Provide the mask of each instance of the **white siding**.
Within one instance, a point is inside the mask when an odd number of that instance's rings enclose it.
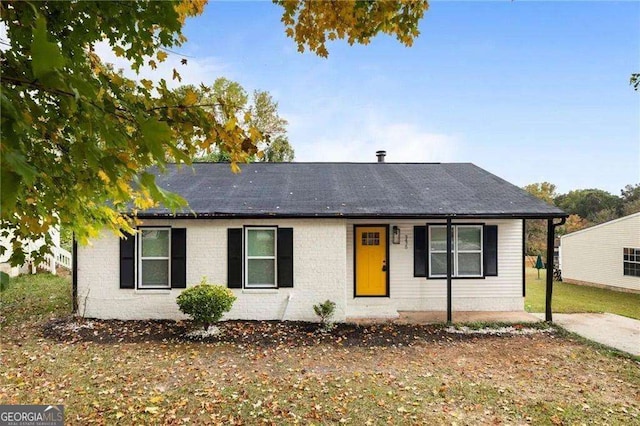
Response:
[[[187,285],[197,284],[204,275],[212,283],[227,285],[227,228],[240,228],[244,225],[274,225],[294,228],[294,288],[273,290],[233,290],[238,298],[231,311],[224,317],[228,319],[269,319],[316,320],[312,305],[330,299],[337,303],[336,320],[345,320],[346,234],[345,221],[340,219],[312,220],[161,220],[146,221],[144,225],[168,225],[187,228]],[[78,248],[78,288],[79,314],[87,317],[129,319],[183,319],[174,300],[181,290],[136,290],[119,288],[119,239],[110,233],[105,231],[91,246]]]
[[[347,317],[372,317],[377,316],[396,317],[398,311],[446,311],[446,279],[429,279],[413,276],[413,226],[424,226],[425,222],[441,223],[437,221],[400,220],[391,222],[371,220],[347,221],[347,296]],[[484,223],[488,225],[498,225],[498,276],[481,279],[454,279],[452,284],[453,296],[453,311],[521,311],[525,307],[522,295],[522,220],[455,220],[454,224],[465,223]],[[380,298],[354,297],[353,256],[353,240],[354,224],[373,224],[388,224],[399,226],[401,234],[401,243],[397,245],[391,244],[389,256],[390,298]]]
[[[627,276],[623,275],[623,247],[640,248],[640,212],[619,219],[561,237],[562,267],[562,275],[564,281],[615,287],[635,291],[640,291],[640,277]]]

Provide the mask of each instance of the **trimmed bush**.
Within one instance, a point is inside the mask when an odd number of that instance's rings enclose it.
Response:
[[[197,323],[203,326],[206,331],[211,324],[220,320],[225,312],[228,312],[237,298],[230,289],[224,286],[208,284],[204,277],[199,284],[185,290],[177,297],[177,301],[180,311],[189,316]]]

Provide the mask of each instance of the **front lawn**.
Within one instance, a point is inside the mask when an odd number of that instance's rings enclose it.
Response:
[[[636,398],[640,382],[639,362],[583,344],[557,333],[510,336],[480,336],[436,335],[429,339],[417,335],[412,341],[403,341],[394,335],[405,330],[392,324],[360,329],[361,336],[379,332],[381,326],[390,340],[365,339],[360,344],[337,337],[315,341],[307,336],[311,329],[290,327],[300,338],[273,333],[279,323],[229,323],[221,327],[239,334],[229,342],[199,343],[169,338],[97,339],[106,333],[116,336],[141,334],[140,323],[59,320],[47,323],[47,317],[67,315],[69,303],[59,303],[59,297],[44,290],[40,295],[12,296],[13,303],[3,306],[3,315],[11,319],[3,327],[0,349],[0,402],[7,404],[65,404],[66,424],[357,424],[572,424],[591,423],[628,424],[640,421],[640,401]],[[65,324],[66,330],[79,336],[77,340],[44,336],[52,326]],[[53,277],[28,277],[21,280],[57,280]],[[42,286],[23,285],[25,293]],[[31,315],[29,305],[37,306],[38,315]],[[60,297],[68,299],[68,283]]]
[[[32,275],[23,275],[11,279],[7,288],[0,293],[0,329],[15,322],[34,321],[54,315],[67,315],[71,313],[71,286],[69,277],[56,276],[47,273]]]
[[[607,312],[633,318],[640,319],[640,294],[636,294],[614,291],[600,288],[577,285],[559,282],[554,282],[552,302],[553,312],[562,313],[591,312]],[[526,275],[526,288],[525,309],[530,312],[545,312],[545,283],[546,275],[545,270],[540,270],[540,280],[537,279],[537,271],[532,268],[527,268]]]

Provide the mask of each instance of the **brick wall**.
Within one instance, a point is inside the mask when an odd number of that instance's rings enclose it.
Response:
[[[312,306],[327,299],[333,300],[337,304],[336,321],[345,319],[346,235],[346,225],[343,219],[313,220],[148,220],[143,225],[168,226],[187,228],[187,285],[197,284],[203,276],[211,283],[226,285],[227,277],[227,229],[250,225],[290,227],[294,228],[294,287],[290,289],[258,290],[233,289],[238,299],[225,319],[267,319],[316,320]],[[87,247],[78,247],[78,290],[79,314],[86,317],[128,319],[178,319],[183,318],[174,301],[181,290],[127,290],[119,288],[119,239],[109,232],[105,232]]]

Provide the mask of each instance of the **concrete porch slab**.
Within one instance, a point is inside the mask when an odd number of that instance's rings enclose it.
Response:
[[[529,313],[522,311],[459,311],[453,313],[453,323],[488,322],[521,323],[532,323],[541,321],[539,318]],[[388,322],[393,322],[401,324],[419,324],[442,323],[446,322],[446,311],[398,311],[399,317],[394,320],[390,319],[372,318],[348,318],[346,322],[352,322],[362,324]]]
[[[533,315],[523,311],[460,311],[452,313],[454,323],[487,322],[528,323],[538,322],[541,320]],[[416,312],[404,311],[400,311],[398,320],[395,322],[402,323],[418,324],[423,323],[439,323],[446,322],[447,316],[446,312],[440,311]]]

